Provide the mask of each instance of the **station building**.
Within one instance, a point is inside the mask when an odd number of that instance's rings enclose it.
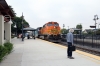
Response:
[[[14,16],[13,12],[12,11],[9,7],[6,1],[4,0],[0,0],[0,44],[2,44],[7,41],[10,42],[11,42],[11,28],[12,20]]]

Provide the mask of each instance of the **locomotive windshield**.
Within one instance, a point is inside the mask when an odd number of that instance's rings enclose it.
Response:
[[[48,23],[47,26],[59,26],[59,24],[57,23],[51,24],[53,23]]]
[[[47,26],[53,26],[53,24],[49,23],[48,22]]]
[[[55,23],[54,26],[59,26],[59,24]]]

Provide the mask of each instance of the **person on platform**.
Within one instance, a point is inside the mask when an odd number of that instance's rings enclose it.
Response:
[[[69,29],[69,33],[68,31],[66,38],[67,36],[66,40],[67,38],[67,44],[68,42],[67,46],[68,44],[67,53],[68,58],[73,59],[75,58],[73,56],[72,58],[72,53],[71,48],[73,44],[73,34],[74,30],[73,29]]]

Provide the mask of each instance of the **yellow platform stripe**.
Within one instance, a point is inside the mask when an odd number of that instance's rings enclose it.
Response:
[[[86,56],[90,58],[95,59],[95,60],[98,60],[98,62],[97,63],[99,63],[100,64],[100,56],[98,56],[85,52],[78,50],[75,51],[76,53],[83,55],[84,57]],[[59,44],[55,44],[56,43],[48,42],[48,41],[42,40],[46,42],[55,45],[55,46],[58,46],[64,48],[64,49],[67,48],[66,46],[60,45]],[[95,62],[96,62],[96,61]]]
[[[78,53],[89,57],[100,61],[100,57],[89,53],[78,50],[75,51]]]

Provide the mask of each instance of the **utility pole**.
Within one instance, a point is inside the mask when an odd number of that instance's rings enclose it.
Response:
[[[63,26],[63,30],[65,26],[65,25],[64,23]]]
[[[65,33],[64,29],[65,25],[64,23],[63,25],[63,33]]]
[[[23,30],[23,12],[22,15],[22,41],[24,41]]]
[[[94,15],[94,19],[93,19],[95,22],[95,36],[96,34],[96,20],[100,19],[98,17],[98,15]]]

